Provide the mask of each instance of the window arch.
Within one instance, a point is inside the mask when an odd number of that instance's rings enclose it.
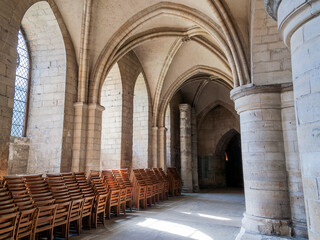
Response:
[[[18,35],[17,53],[18,53],[15,79],[14,98],[14,102],[12,119],[11,136],[15,136],[20,137],[25,136],[26,119],[27,111],[27,100],[29,84],[30,70],[30,62],[29,53],[27,45],[26,40],[21,29],[20,28]]]

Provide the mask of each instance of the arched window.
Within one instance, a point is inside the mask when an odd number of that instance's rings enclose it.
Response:
[[[21,137],[25,135],[25,126],[27,103],[27,95],[28,91],[30,66],[29,54],[26,42],[21,30],[19,30],[18,37],[18,41],[17,50],[18,54],[15,80],[14,101],[11,132],[11,136]]]

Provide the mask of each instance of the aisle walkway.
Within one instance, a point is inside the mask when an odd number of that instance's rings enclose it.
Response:
[[[93,229],[89,231],[83,231],[81,235],[72,237],[71,240],[102,240],[106,239],[115,240],[124,240],[128,239],[132,240],[173,239],[226,240],[234,240],[236,235],[240,231],[241,219],[245,210],[243,192],[236,190],[217,190],[198,193],[186,194],[180,197],[171,198],[167,201],[157,204],[157,205],[142,211],[136,211],[132,213],[127,213],[125,217],[120,217],[107,220],[106,226],[99,225],[98,229]]]

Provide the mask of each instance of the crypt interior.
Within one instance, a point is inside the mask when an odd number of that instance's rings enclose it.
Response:
[[[64,239],[153,239],[258,240],[303,239],[320,240],[320,0],[116,0],[0,0],[0,188],[0,239],[42,239],[41,216],[44,207],[38,202],[32,181],[46,188],[51,200],[46,209],[52,213],[47,229],[47,239],[61,239],[56,218],[65,216]],[[146,192],[140,204],[141,191],[147,192],[149,179],[160,188],[149,199]],[[62,205],[58,198],[64,193],[70,196],[68,210],[62,215]],[[27,212],[22,206],[22,188],[33,208]],[[129,204],[121,199],[121,189],[133,190]],[[118,204],[112,212],[113,187],[119,188]],[[21,234],[20,229],[25,220],[28,230]],[[79,191],[80,199],[72,198],[74,191]],[[119,178],[115,187],[108,181]],[[84,217],[89,217],[88,226],[84,222]],[[77,216],[70,213],[77,207]],[[13,213],[4,211],[11,206]],[[4,235],[1,228],[8,228]],[[88,198],[86,191],[93,192]]]

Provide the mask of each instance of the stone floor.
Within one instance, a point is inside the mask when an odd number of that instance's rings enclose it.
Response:
[[[235,189],[227,190],[215,190],[189,194],[183,194],[183,196],[171,198],[152,207],[141,211],[128,212],[126,216],[115,218],[106,221],[106,226],[99,225],[98,229],[83,231],[81,235],[71,237],[72,240],[95,240],[114,239],[119,240],[130,239],[134,240],[169,239],[188,239],[211,240],[234,240],[236,235],[240,231],[241,219],[245,210],[243,192]]]

